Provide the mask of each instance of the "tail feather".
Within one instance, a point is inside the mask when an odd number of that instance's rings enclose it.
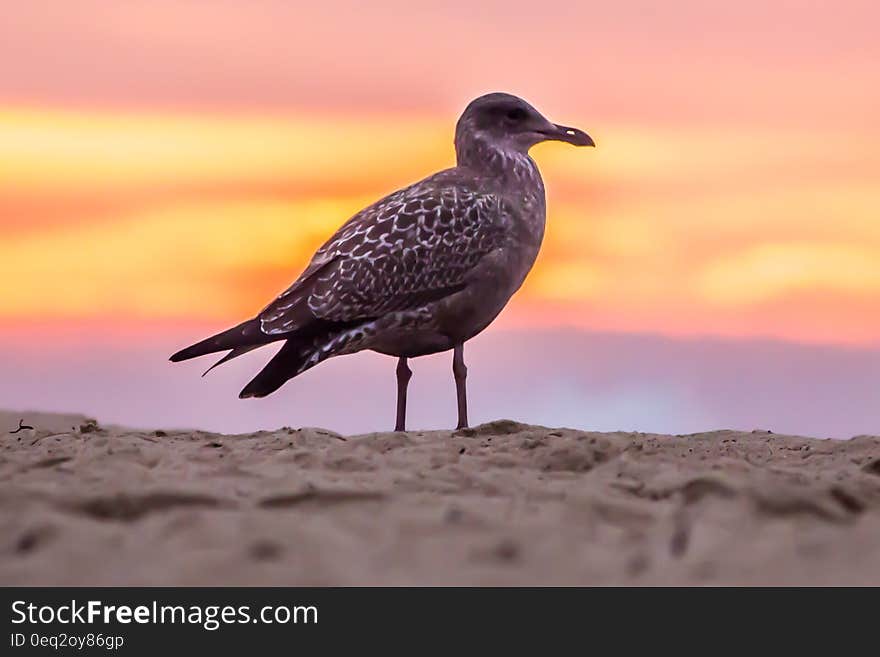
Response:
[[[364,331],[341,329],[336,325],[336,330],[329,330],[321,334],[309,336],[298,334],[294,336],[289,334],[284,345],[267,364],[245,387],[240,393],[239,398],[264,397],[278,390],[284,383],[329,358],[358,351],[364,348],[363,340],[368,336]]]
[[[171,362],[177,362],[208,354],[232,349],[235,351],[247,347],[246,351],[279,339],[281,337],[267,335],[262,332],[259,319],[251,319],[240,324],[179,351],[170,357]],[[231,355],[222,362],[246,352],[241,350],[235,356]]]
[[[264,345],[260,344],[250,345],[235,348],[220,359],[203,372],[202,378],[215,368],[229,361]]]
[[[242,399],[256,397],[264,397],[278,390],[285,382],[294,377],[306,369],[305,365],[312,353],[311,349],[298,340],[287,340],[284,345],[267,364],[242,390],[238,396]]]

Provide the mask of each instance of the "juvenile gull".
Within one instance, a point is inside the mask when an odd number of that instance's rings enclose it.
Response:
[[[455,137],[457,165],[393,193],[351,217],[316,253],[300,277],[255,317],[172,355],[174,362],[230,349],[213,367],[269,343],[284,340],[282,348],[240,393],[240,398],[263,397],[279,389],[287,381],[328,358],[367,349],[398,357],[396,430],[405,430],[407,386],[412,374],[407,359],[452,349],[458,408],[458,428],[467,427],[466,368],[463,355],[464,343],[490,325],[525,279],[537,256],[544,233],[546,209],[544,186],[538,168],[527,151],[541,141],[556,140],[579,146],[595,146],[593,140],[580,130],[551,123],[523,99],[504,93],[492,93],[471,101],[457,123]]]

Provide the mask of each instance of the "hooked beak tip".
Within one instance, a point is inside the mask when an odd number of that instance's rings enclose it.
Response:
[[[595,147],[596,145],[593,139],[586,132],[571,127],[553,124],[553,130],[547,133],[548,139],[562,141],[577,146],[584,146]]]
[[[577,146],[582,146],[595,147],[596,145],[594,140],[586,133],[578,129],[562,126],[558,126],[561,130],[563,140]]]

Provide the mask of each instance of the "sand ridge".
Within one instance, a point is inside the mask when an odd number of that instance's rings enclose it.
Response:
[[[331,585],[880,584],[880,436],[859,436],[843,442],[757,432],[719,431],[683,436],[630,433],[599,433],[531,426],[503,420],[462,431],[393,432],[348,436],[310,427],[230,436],[199,431],[139,431],[102,425],[82,416],[0,413],[0,585]],[[21,416],[36,429],[11,434]]]

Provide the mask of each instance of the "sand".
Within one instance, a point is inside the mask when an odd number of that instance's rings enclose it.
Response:
[[[502,420],[468,430],[372,434],[348,437],[312,427],[232,436],[196,431],[153,432],[103,426],[84,417],[0,412],[0,585],[785,585],[880,584],[880,436],[859,436],[845,441],[812,439],[764,432],[719,431],[683,436],[636,433],[598,433],[530,426]],[[21,416],[36,429],[10,434]]]

